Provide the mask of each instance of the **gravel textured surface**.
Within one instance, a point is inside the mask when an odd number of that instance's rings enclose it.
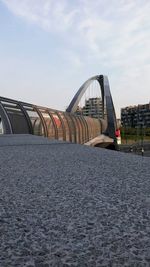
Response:
[[[0,267],[50,267],[73,266],[86,267],[105,266],[114,267],[118,266],[141,267],[150,267],[150,158],[136,156],[119,152],[56,141],[50,141],[42,137],[13,135],[15,136],[0,136],[0,187],[1,191],[0,198]]]

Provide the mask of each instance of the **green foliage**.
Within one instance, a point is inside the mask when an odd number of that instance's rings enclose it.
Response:
[[[150,128],[143,128],[145,127],[141,128],[143,127],[138,128],[126,127],[121,127],[121,137],[125,137],[126,135],[128,136],[132,135],[133,136],[150,136]]]
[[[138,128],[126,127],[121,127],[121,137],[122,143],[132,143],[140,141],[149,141],[150,139],[150,128],[140,128],[142,127]]]

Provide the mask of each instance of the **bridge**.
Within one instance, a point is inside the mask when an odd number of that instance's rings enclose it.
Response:
[[[29,134],[43,136],[54,139],[93,146],[99,146],[117,149],[117,145],[115,133],[116,129],[116,119],[115,112],[107,76],[101,75],[97,75],[87,80],[79,89],[72,100],[65,112],[60,111],[15,100],[2,97],[0,97],[0,115],[2,127],[2,132],[5,134]],[[88,90],[94,81],[96,81],[99,87],[98,90],[101,95],[102,103],[102,109],[101,118],[100,116],[96,118],[89,116],[83,116],[83,114],[77,114],[78,107],[80,102],[82,98]]]
[[[0,136],[0,186],[1,190],[0,201],[0,229],[1,233],[0,252],[0,266],[23,267],[76,266],[83,267],[128,266],[149,266],[150,260],[149,248],[150,218],[149,208],[150,204],[150,185],[149,180],[150,166],[148,158],[136,156],[107,149],[93,148],[88,146],[91,141],[96,147],[97,139],[101,138],[103,145],[106,138],[111,139],[115,149],[115,135],[116,119],[107,77],[103,76],[95,76],[83,84],[69,105],[66,112],[59,111],[0,97],[0,110],[3,132]],[[100,84],[102,92],[102,118],[98,119],[77,114],[80,99],[93,80]],[[79,144],[86,144],[85,146]]]

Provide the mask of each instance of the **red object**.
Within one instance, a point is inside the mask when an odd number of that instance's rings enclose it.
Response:
[[[53,117],[56,124],[57,128],[59,128],[61,124],[60,119],[54,115]]]
[[[115,133],[116,137],[120,137],[120,129],[117,129]]]

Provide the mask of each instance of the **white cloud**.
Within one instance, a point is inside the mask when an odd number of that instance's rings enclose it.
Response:
[[[144,75],[149,75],[150,69],[150,55],[149,51],[150,43],[150,0],[99,0],[95,1],[87,0],[56,0],[2,0],[5,5],[16,15],[26,20],[35,24],[49,32],[61,33],[66,40],[67,45],[64,53],[68,58],[68,62],[78,68],[86,67],[86,64],[96,64],[98,71],[109,73],[113,81],[112,88],[122,87],[122,95],[120,95],[120,100],[123,103],[124,96],[123,91],[127,89],[127,80],[128,82],[128,89],[132,97],[132,102],[137,89],[139,93],[141,85],[146,88],[150,87],[150,79]],[[148,95],[148,89],[145,89],[145,96]],[[136,87],[135,89],[133,80],[135,80]],[[114,76],[119,74],[116,80]],[[141,76],[145,77],[144,81]]]
[[[36,24],[46,30],[51,31],[63,31],[70,27],[72,24],[72,20],[76,12],[76,10],[70,10],[67,4],[67,1],[63,0],[59,1],[51,0],[21,0],[23,1],[15,0],[2,0],[6,5],[14,14],[24,18],[25,19],[31,22]]]

